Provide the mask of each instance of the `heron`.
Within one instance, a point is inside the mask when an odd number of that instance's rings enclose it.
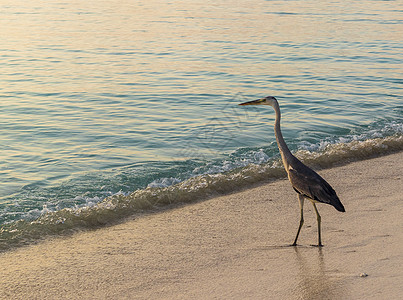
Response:
[[[318,174],[313,170],[304,164],[292,154],[285,142],[281,131],[280,124],[281,114],[277,98],[270,96],[264,98],[250,101],[238,104],[242,106],[251,105],[269,105],[275,110],[275,119],[274,130],[277,143],[284,167],[293,188],[297,193],[300,209],[300,220],[298,230],[292,246],[297,246],[297,241],[302,227],[304,223],[303,210],[304,200],[307,199],[312,203],[317,217],[318,233],[318,248],[323,246],[321,238],[321,217],[316,206],[316,203],[323,203],[332,205],[337,210],[341,212],[346,212],[334,189]]]

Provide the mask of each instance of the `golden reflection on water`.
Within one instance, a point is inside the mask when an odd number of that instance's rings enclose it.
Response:
[[[320,56],[361,56],[361,47],[302,48],[283,47],[278,43],[326,43],[343,40],[353,43],[360,43],[387,38],[399,42],[401,30],[392,21],[390,25],[371,22],[355,22],[355,19],[398,20],[397,4],[392,2],[371,3],[371,8],[364,7],[361,2],[350,3],[348,7],[338,2],[317,5],[317,1],[274,1],[258,2],[254,5],[237,1],[204,2],[200,1],[182,1],[168,2],[159,0],[143,1],[84,1],[62,3],[55,1],[50,5],[41,5],[40,1],[19,2],[2,0],[2,6],[16,12],[2,16],[0,33],[3,48],[23,53],[26,60],[19,68],[20,75],[16,75],[14,66],[5,64],[2,74],[9,74],[10,84],[5,88],[10,90],[23,83],[25,89],[36,91],[45,89],[48,93],[60,90],[61,79],[71,81],[63,87],[63,91],[75,91],[84,89],[88,92],[105,91],[111,74],[118,75],[112,79],[122,84],[113,84],[113,92],[124,92],[130,88],[125,83],[144,84],[136,86],[137,90],[149,91],[155,80],[167,80],[176,74],[210,72],[229,72],[234,75],[272,76],[306,74],[326,75],[331,70],[356,74],[363,68],[344,61],[320,62]],[[209,82],[209,89],[219,90],[232,84],[219,79]],[[265,56],[264,61],[259,63],[252,59],[247,61],[236,58],[244,53],[244,57]],[[166,73],[151,80],[145,75],[157,72]],[[192,81],[192,90],[200,90],[204,84]],[[302,56],[317,57],[316,61],[294,59]],[[223,47],[223,42],[237,43],[237,47]],[[366,69],[366,75],[377,72],[375,67],[373,71]],[[177,78],[179,87],[187,84]],[[115,50],[123,55],[108,55]],[[54,78],[54,82],[46,84],[50,77]],[[317,88],[325,92],[325,87]]]

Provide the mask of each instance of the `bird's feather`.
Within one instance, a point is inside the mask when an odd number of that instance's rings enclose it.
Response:
[[[308,167],[294,157],[293,161],[291,162],[290,167],[287,173],[290,181],[294,189],[299,193],[310,199],[323,203],[329,204],[333,206],[340,211],[344,211],[344,208],[337,195],[333,188],[318,174],[313,170]]]

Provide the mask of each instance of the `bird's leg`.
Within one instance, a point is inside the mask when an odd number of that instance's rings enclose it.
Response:
[[[323,246],[321,242],[321,217],[314,202],[312,202],[313,206],[317,216],[318,230],[318,247],[322,247]]]
[[[303,212],[304,197],[303,196],[299,194],[298,196],[300,208],[300,222],[296,237],[295,236],[294,244],[293,242],[292,246],[296,246],[297,244],[297,240],[301,229],[304,223]]]

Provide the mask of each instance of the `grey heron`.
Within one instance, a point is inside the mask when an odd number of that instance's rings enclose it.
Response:
[[[285,142],[280,127],[280,120],[281,116],[280,109],[277,99],[271,96],[238,104],[241,105],[269,105],[273,107],[276,115],[274,129],[277,143],[284,167],[293,188],[297,192],[300,208],[300,222],[296,236],[292,246],[296,246],[298,237],[304,222],[303,213],[303,209],[304,199],[308,199],[313,205],[317,217],[318,231],[318,245],[319,247],[323,246],[321,239],[321,217],[315,203],[324,203],[332,205],[340,212],[345,212],[344,207],[333,188],[318,174],[313,170],[305,165],[292,154]]]

